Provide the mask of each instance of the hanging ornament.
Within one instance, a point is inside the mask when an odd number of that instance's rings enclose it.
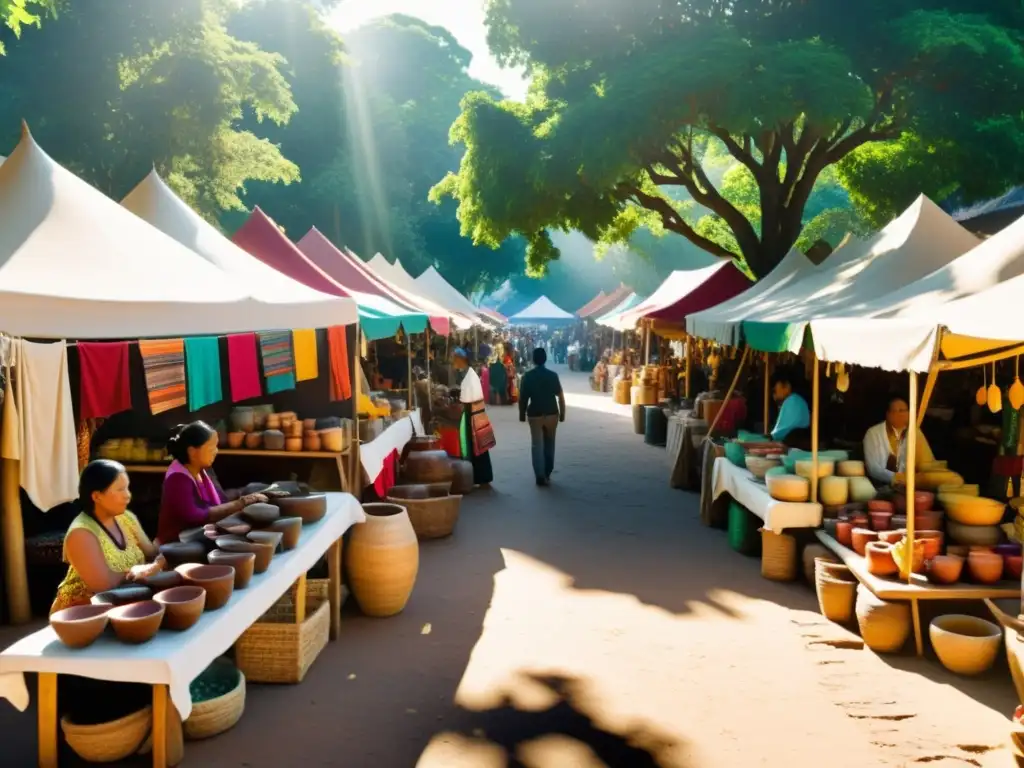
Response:
[[[1019,410],[1024,404],[1024,385],[1019,376],[1019,354],[1015,360],[1015,379],[1008,392],[1008,398],[1010,403],[1014,410]]]
[[[840,393],[845,393],[849,390],[850,382],[849,373],[844,364],[840,363],[837,366],[837,375],[836,388]]]
[[[983,384],[976,393],[976,404],[983,407],[987,401],[987,373],[983,365]]]
[[[832,367],[832,363],[830,361],[826,363],[825,378],[830,378],[831,376]]]
[[[994,361],[992,365],[993,371],[993,376],[992,383],[989,385],[987,393],[987,401],[989,410],[993,413],[997,413],[1002,410],[1001,392],[996,383],[995,365]]]

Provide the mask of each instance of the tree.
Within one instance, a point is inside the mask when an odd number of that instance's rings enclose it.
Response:
[[[22,29],[27,26],[40,26],[44,16],[55,16],[57,11],[57,0],[0,0],[0,18],[8,29],[13,33],[15,37],[20,38]],[[0,39],[0,55],[4,55],[7,50]]]
[[[823,173],[859,149],[911,134],[926,146],[975,145],[981,127],[992,145],[988,157],[1004,156],[996,177],[1002,181],[1023,169],[1024,154],[1015,153],[1022,130],[1024,58],[1019,41],[1023,10],[1012,0],[800,0],[637,0],[633,2],[566,0],[490,0],[487,12],[490,47],[503,63],[525,65],[535,79],[526,103],[502,102],[482,93],[468,95],[450,136],[466,149],[459,169],[435,186],[432,197],[457,199],[463,234],[492,248],[515,232],[528,239],[528,263],[537,272],[558,255],[548,230],[579,230],[595,241],[621,242],[651,220],[715,256],[736,258],[758,277],[767,273],[798,240],[811,196]],[[757,217],[708,175],[706,159],[724,149],[755,181]],[[712,217],[699,225],[677,192],[684,192]]]

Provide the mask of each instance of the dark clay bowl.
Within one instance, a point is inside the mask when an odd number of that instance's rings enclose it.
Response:
[[[253,527],[237,515],[232,515],[224,518],[216,524],[218,530],[231,535],[245,536]]]
[[[256,558],[256,554],[252,552],[232,552],[215,549],[209,554],[209,564],[214,565],[227,565],[234,568],[235,576],[235,590],[247,587],[253,575]]]
[[[164,571],[142,580],[138,583],[149,588],[156,594],[168,589],[171,589],[182,585],[183,581],[181,575],[175,571]]]
[[[166,629],[180,631],[187,630],[198,621],[205,607],[206,599],[206,590],[201,587],[190,585],[185,585],[169,589],[154,596],[154,600],[164,606],[165,612],[162,626]]]
[[[217,547],[226,552],[242,552],[255,554],[254,573],[259,574],[264,572],[269,568],[273,555],[274,549],[267,545],[231,537],[222,537],[217,540]]]
[[[111,608],[107,605],[92,604],[75,606],[58,611],[51,615],[49,621],[51,626],[63,644],[72,648],[83,648],[89,646],[102,634],[108,623],[108,613]]]
[[[246,520],[253,524],[263,526],[268,525],[281,516],[281,512],[279,508],[273,504],[261,503],[249,505],[240,513]]]
[[[283,533],[265,530],[259,531],[251,531],[248,535],[248,539],[256,543],[265,544],[271,546],[275,552],[277,552],[283,538]]]
[[[173,569],[182,564],[189,563],[206,563],[207,547],[201,542],[196,541],[187,543],[177,542],[172,542],[160,545],[159,550],[167,561],[169,567]]]
[[[120,606],[151,599],[153,592],[148,586],[131,584],[117,587],[111,590],[95,594],[91,599],[91,603],[95,605],[104,605],[110,607]]]
[[[179,570],[187,585],[202,587],[206,592],[206,610],[216,610],[227,604],[233,592],[235,576],[233,567],[226,565],[206,565],[193,563],[180,565]]]
[[[327,498],[325,494],[312,494],[305,496],[288,497],[274,500],[274,504],[279,508],[281,517],[301,517],[304,525],[314,523],[322,519],[326,513],[327,506],[326,502]]]
[[[179,541],[182,543],[202,542],[204,539],[205,528],[201,526],[200,527],[183,530],[179,535]]]
[[[281,547],[286,551],[293,549],[297,546],[300,538],[303,521],[301,517],[283,517],[273,522],[266,530],[283,534],[281,543]]]
[[[154,637],[161,626],[165,613],[165,607],[152,599],[110,609],[108,615],[118,639],[125,643],[134,644],[145,643]]]

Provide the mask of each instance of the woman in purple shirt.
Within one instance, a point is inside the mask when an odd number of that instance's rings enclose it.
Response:
[[[252,504],[266,502],[268,497],[257,493],[245,495],[233,501],[223,501],[223,494],[209,471],[218,453],[218,436],[216,431],[205,422],[198,421],[175,427],[167,444],[168,453],[175,459],[166,473],[163,485],[158,525],[158,543],[177,542],[182,531],[218,521]]]

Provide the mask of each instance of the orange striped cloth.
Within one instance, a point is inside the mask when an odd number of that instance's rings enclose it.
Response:
[[[333,401],[343,401],[352,398],[352,392],[347,349],[346,328],[342,326],[328,327],[328,342],[330,365],[330,396]]]
[[[143,362],[147,389],[152,414],[156,415],[180,407],[184,407],[187,403],[186,377],[184,359],[184,339],[166,339],[153,341],[139,341],[139,347]]]

